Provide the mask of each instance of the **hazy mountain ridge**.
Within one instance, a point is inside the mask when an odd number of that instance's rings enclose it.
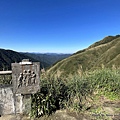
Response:
[[[23,60],[21,59],[29,59],[29,60],[34,62],[35,61],[40,62],[40,68],[44,68],[49,67],[57,61],[65,58],[71,55],[72,54],[65,54],[49,53],[44,54],[40,53],[42,54],[38,53],[26,53],[18,52],[11,50],[0,49],[0,70],[11,70],[11,63],[19,62]]]
[[[63,75],[73,74],[78,72],[82,69],[83,71],[91,69],[93,69],[101,67],[102,64],[106,66],[104,67],[112,67],[113,65],[120,66],[120,35],[116,35],[118,36],[109,36],[104,38],[104,39],[93,44],[87,48],[83,50],[81,50],[77,52],[71,56],[57,63],[52,67],[50,68],[48,72],[58,73],[57,72],[57,71],[61,71],[59,72]]]
[[[0,49],[0,70],[10,70],[11,68],[11,63],[19,62],[23,60],[21,59],[30,59],[32,61],[37,61],[35,59],[27,56],[19,53],[15,51],[11,50]]]
[[[55,53],[23,53],[23,54],[36,59],[36,60],[40,61],[44,63],[42,66],[42,67],[46,67],[44,68],[49,67],[58,61],[59,61],[70,56],[72,54]]]

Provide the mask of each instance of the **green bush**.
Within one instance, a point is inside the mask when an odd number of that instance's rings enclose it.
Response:
[[[104,69],[97,70],[91,71],[87,71],[82,75],[84,76],[75,75],[71,77],[73,78],[55,78],[47,77],[43,78],[40,82],[40,92],[39,90],[36,94],[32,95],[32,105],[31,116],[38,117],[45,115],[49,115],[53,112],[59,109],[72,109],[77,111],[86,110],[90,107],[89,105],[88,98],[91,99],[93,94],[93,92],[98,92],[108,96],[110,98],[115,98],[115,96],[120,97],[120,71],[119,69],[115,69],[113,70],[104,68]]]
[[[0,75],[0,84],[5,84],[9,85],[12,84],[12,75],[10,74],[11,75],[8,74],[6,75]]]
[[[58,109],[60,109],[64,107],[63,101],[66,100],[67,93],[66,92],[67,87],[64,82],[64,81],[61,80],[57,78],[57,79],[48,78],[46,79],[41,80],[40,85],[41,88],[39,92],[33,95],[32,96],[32,107],[31,116],[38,117],[45,115],[49,115],[53,112]]]
[[[89,77],[90,80],[91,78],[91,83],[94,88],[94,89],[101,90],[105,92],[113,92],[119,95],[120,91],[120,72],[119,68],[118,70],[104,69],[100,69],[102,70],[97,70],[93,71]]]
[[[67,103],[67,107],[71,108],[78,111],[82,110],[86,107],[87,107],[85,104],[86,99],[88,96],[89,98],[92,93],[92,89],[93,90],[91,87],[90,82],[89,80],[85,78],[81,78],[81,77],[77,75],[75,76],[71,79],[70,78],[67,84],[68,88],[67,92],[68,94],[67,100],[68,99]]]

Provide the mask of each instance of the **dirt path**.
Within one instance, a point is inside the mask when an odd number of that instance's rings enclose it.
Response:
[[[48,117],[44,117],[46,116],[36,119],[31,119],[28,117],[17,114],[16,116],[14,115],[5,115],[0,117],[0,120],[101,120],[105,119],[108,120],[106,119],[113,120],[120,120],[120,101],[112,101],[105,99],[101,101],[96,104],[97,105],[99,105],[95,108],[93,109],[97,111],[99,107],[100,108],[101,106],[101,110],[99,112],[95,113],[96,112],[85,111],[84,113],[80,113],[66,110],[59,110],[54,113],[50,116]],[[102,115],[103,113],[103,117]],[[102,116],[99,116],[100,115]]]
[[[25,116],[24,117],[18,114],[19,115],[14,116],[16,115],[5,115],[0,117],[0,120],[31,120],[31,119]]]

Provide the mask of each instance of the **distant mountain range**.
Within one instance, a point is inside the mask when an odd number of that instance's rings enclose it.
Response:
[[[17,52],[10,50],[0,49],[0,70],[11,70],[11,63],[19,62],[23,60],[21,59],[30,59],[32,61],[37,61],[35,59],[27,56],[23,54],[21,54]]]
[[[21,62],[23,58],[24,59],[31,59],[29,60],[34,62],[35,61],[40,62],[41,68],[44,67],[44,68],[49,67],[57,61],[65,58],[71,55],[72,54],[60,54],[54,53],[56,54],[52,53],[54,54],[50,53],[46,54],[38,53],[21,53],[11,50],[0,49],[0,70],[11,70],[11,63],[17,62]]]
[[[81,71],[84,71],[92,69],[101,68],[101,66],[108,67],[112,67],[113,65],[117,67],[119,67],[120,65],[120,35],[115,35],[117,36],[108,36],[104,38],[104,39],[97,42],[91,45],[87,48],[79,51],[75,53],[69,57],[60,61],[53,66],[47,71],[54,74],[57,74],[59,71],[59,74],[64,75],[62,76],[66,75],[78,73]]]
[[[61,60],[70,56],[71,54],[56,53],[55,53],[21,53],[23,54],[33,58],[36,59],[36,60],[41,62],[42,63],[41,66],[43,68],[51,67],[52,65]]]
[[[67,75],[77,73],[81,71],[81,70],[84,71],[92,69],[100,68],[103,64],[106,67],[112,67],[113,65],[117,67],[119,67],[120,65],[120,35],[116,35],[118,36],[108,36],[101,40],[91,45],[87,48],[79,51],[71,55],[72,54],[65,54],[47,53],[21,53],[14,51],[10,50],[0,49],[0,70],[10,70],[11,68],[11,63],[18,62],[22,61],[22,59],[29,59],[32,61],[39,61],[41,64],[41,68],[49,68],[48,71],[48,72],[56,74],[59,72],[59,74],[63,75]]]

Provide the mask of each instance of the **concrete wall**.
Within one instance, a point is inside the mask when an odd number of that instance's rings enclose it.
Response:
[[[20,94],[15,94],[14,99],[15,113],[15,114],[18,113],[22,113],[23,111],[23,96]]]
[[[10,87],[6,86],[2,86],[1,88],[0,86],[0,112],[1,116],[3,114],[13,114],[15,109],[14,104],[13,88],[9,86]]]
[[[40,88],[39,84],[40,80],[40,74],[39,76],[40,67],[40,63],[38,62],[29,62],[29,60],[28,59],[24,59],[22,62],[18,63],[12,63],[12,71],[1,71],[0,74],[4,75],[7,74],[11,74],[12,72],[12,84],[11,86],[5,85],[0,85],[0,115],[7,114],[14,114],[18,113],[29,114],[31,110],[31,94],[36,93]]]
[[[22,113],[23,111],[23,96],[20,94],[13,94],[13,87],[11,86],[0,86],[0,115],[11,114]]]

